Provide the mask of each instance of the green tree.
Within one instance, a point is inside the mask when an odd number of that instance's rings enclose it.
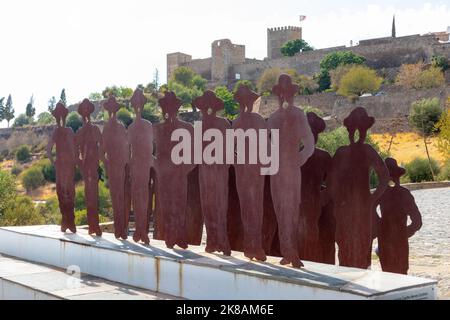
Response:
[[[0,169],[0,218],[4,213],[4,211],[11,200],[14,199],[17,193],[16,190],[16,185],[14,176],[7,172]]]
[[[94,101],[101,101],[103,99],[103,95],[101,93],[97,92],[94,92],[89,95],[89,100]]]
[[[320,71],[318,77],[319,90],[322,91],[329,89],[331,85],[331,81],[329,71],[336,69],[338,66],[343,65],[352,64],[361,65],[365,63],[365,58],[350,51],[341,51],[328,54],[324,57],[320,63]]]
[[[234,96],[233,93],[228,90],[226,86],[220,86],[215,88],[215,92],[216,96],[224,102],[224,112],[226,117],[230,119],[234,119],[234,117],[238,114],[239,108],[238,103],[234,100]]]
[[[31,198],[29,197],[20,196],[10,202],[4,213],[0,218],[0,225],[5,226],[21,226],[40,225],[46,222],[44,218],[37,209],[33,203]]]
[[[30,118],[25,114],[21,114],[17,117],[16,117],[13,123],[12,127],[15,128],[22,127],[28,125],[29,125],[32,123]]]
[[[107,216],[111,215],[111,210],[112,206],[111,202],[110,193],[108,189],[103,182],[99,182],[99,203],[98,201],[99,206],[98,210],[101,215]],[[85,210],[86,208],[84,188],[83,186],[76,187],[75,200],[75,210],[78,211]]]
[[[130,112],[125,108],[121,108],[117,113],[117,119],[126,127],[127,127],[133,122],[133,118]]]
[[[183,107],[191,107],[195,113],[197,109],[192,105],[192,101],[197,97],[202,95],[206,87],[207,80],[203,78],[197,74],[191,69],[187,67],[178,67],[173,73],[171,78],[168,82],[167,89],[174,92],[183,103]]]
[[[365,93],[374,93],[379,90],[383,79],[377,75],[375,71],[365,66],[353,66],[341,79],[339,85],[338,94],[348,97],[356,97],[360,96]]]
[[[432,163],[428,148],[428,144],[427,139],[430,135],[434,133],[436,129],[436,125],[441,117],[442,111],[440,107],[440,102],[438,98],[431,99],[425,99],[419,100],[413,103],[411,109],[409,117],[409,121],[412,126],[422,135],[424,142],[425,147],[430,169],[434,181],[435,173],[432,166]]]
[[[78,130],[83,124],[81,117],[77,112],[70,112],[68,116],[66,122],[67,127],[70,127],[75,132],[79,131]]]
[[[22,172],[22,183],[25,188],[27,191],[31,191],[36,189],[45,184],[45,179],[43,174],[40,168],[38,167],[34,167],[34,166]]]
[[[157,104],[153,102],[149,102],[144,106],[141,116],[142,114],[142,118],[153,123],[156,123],[160,121],[160,115],[158,114],[157,105]]]
[[[54,95],[53,97],[49,99],[48,104],[48,110],[51,114],[52,113],[56,106],[56,99]]]
[[[0,124],[4,119],[3,120],[4,107],[4,97],[3,97],[1,98],[0,99]]]
[[[16,160],[19,162],[24,163],[30,161],[31,157],[31,154],[29,146],[25,145],[22,145],[17,149],[15,154],[16,156]]]
[[[66,107],[67,105],[67,101],[65,89],[63,88],[60,95],[60,100]]]
[[[255,91],[256,89],[256,88],[253,82],[249,80],[241,80],[237,81],[233,89],[233,93],[236,93],[240,86],[243,85],[249,88],[250,90]]]
[[[436,55],[432,57],[432,66],[433,66],[440,69],[444,72],[449,69],[450,69],[450,64],[449,59],[448,59],[444,56],[440,55]]]
[[[43,112],[37,115],[37,125],[41,125],[39,126],[53,124],[55,123],[55,118],[48,112]]]
[[[281,51],[282,55],[285,56],[293,56],[298,53],[301,52],[311,51],[315,49],[309,45],[305,40],[301,39],[295,39],[297,40],[293,40],[289,41],[282,46]]]
[[[415,158],[409,163],[405,165],[406,173],[409,178],[411,182],[417,183],[425,181],[434,181],[437,174],[439,174],[440,169],[437,161],[431,158],[428,160],[424,158]]]
[[[8,127],[9,128],[10,121],[13,119],[14,119],[14,115],[15,111],[13,107],[13,104],[11,95],[9,95],[5,106],[2,109],[2,115],[1,117],[2,119],[7,121]]]
[[[36,112],[36,110],[34,106],[34,96],[32,95],[29,102],[26,107],[26,116],[30,118],[30,119],[34,119],[33,118]]]

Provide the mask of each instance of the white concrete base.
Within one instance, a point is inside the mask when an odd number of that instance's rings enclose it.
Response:
[[[204,253],[204,247],[192,247],[188,250],[171,250],[166,248],[163,242],[152,240],[150,247],[136,244],[131,241],[117,241],[112,234],[106,234],[101,238],[89,236],[81,229],[77,235],[60,233],[58,226],[35,226],[33,227],[22,227],[0,228],[0,253],[26,260],[41,263],[60,268],[77,267],[82,273],[132,286],[187,299],[227,300],[234,299],[395,299],[437,299],[436,281],[414,277],[306,262],[304,268],[297,270],[278,265],[279,259],[270,257],[266,263],[249,262],[241,253],[234,252],[232,257]]]

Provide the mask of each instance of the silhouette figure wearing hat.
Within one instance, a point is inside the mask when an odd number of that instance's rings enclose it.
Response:
[[[217,155],[218,149],[211,152],[211,159],[204,159],[205,163],[199,165],[199,179],[201,203],[202,210],[207,233],[206,252],[223,252],[224,255],[231,255],[231,249],[227,232],[228,193],[229,165],[222,163],[217,163],[213,157]],[[224,108],[224,104],[222,100],[218,99],[212,91],[207,90],[202,96],[197,98],[193,101],[193,105],[201,111],[202,115],[202,136],[208,130],[213,129],[220,131],[222,137],[226,137],[226,130],[231,128],[230,123],[225,119],[217,116],[217,112]],[[206,153],[217,141],[203,142],[203,146],[202,150]],[[222,154],[226,156],[226,151],[225,144],[219,145]]]
[[[108,111],[109,119],[104,126],[102,136],[102,159],[105,165],[108,176],[109,185],[111,196],[114,219],[114,232],[116,238],[126,240],[128,237],[128,225],[130,209],[129,171],[128,167],[130,155],[130,149],[127,136],[127,131],[123,124],[117,120],[116,114],[120,107],[113,95],[104,103],[103,107]]]
[[[77,156],[75,142],[75,135],[72,129],[66,126],[66,118],[68,114],[68,109],[60,101],[52,113],[56,120],[57,126],[47,146],[47,155],[51,162],[55,166],[56,172],[56,188],[60,211],[62,215],[61,226],[61,231],[65,232],[69,229],[71,232],[76,233],[76,228],[74,220],[74,209],[75,187],[74,179],[77,162]],[[56,161],[54,160],[52,152],[53,146],[56,146]]]
[[[371,265],[370,256],[373,236],[372,232],[375,221],[373,215],[375,202],[382,195],[388,184],[388,171],[382,159],[372,147],[365,143],[367,132],[375,122],[374,118],[368,116],[364,108],[358,107],[352,111],[344,121],[344,126],[348,129],[350,145],[339,148],[333,158],[329,184],[329,191],[334,204],[334,214],[336,221],[336,241],[339,247],[339,265],[366,269]],[[369,178],[371,167],[376,171],[379,183],[374,193],[370,192]],[[359,140],[355,142],[355,136],[357,129],[359,133]]]
[[[262,164],[258,161],[255,165],[250,163],[250,142],[245,144],[245,164],[235,164],[236,181],[236,185],[239,197],[242,224],[244,233],[243,246],[245,256],[250,259],[256,258],[257,260],[266,261],[266,255],[263,246],[263,240],[262,236],[263,228],[264,200],[264,196],[265,176],[261,175]],[[253,113],[253,105],[259,96],[250,90],[247,86],[241,85],[238,89],[235,95],[235,100],[239,103],[240,109],[238,118],[233,121],[233,130],[241,129],[246,132],[249,129],[255,129],[259,134],[259,130],[267,130],[267,126],[263,117],[257,113]],[[262,142],[254,141],[257,146]],[[241,151],[237,150],[238,154]]]
[[[149,224],[148,207],[150,203],[150,172],[153,165],[153,128],[150,122],[142,118],[142,111],[147,100],[141,89],[136,89],[131,99],[131,103],[135,111],[136,117],[134,121],[128,128],[128,139],[131,150],[131,157],[130,161],[131,173],[131,187],[132,201],[135,220],[135,231],[133,237],[135,242],[141,241],[148,245],[150,241],[148,234],[149,232]]]
[[[301,168],[302,178],[302,201],[300,207],[299,226],[298,243],[298,247],[300,258],[309,261],[321,262],[321,248],[319,240],[319,220],[322,214],[323,196],[323,191],[327,175],[331,167],[331,157],[329,153],[316,147],[313,154]],[[308,122],[311,128],[315,143],[317,143],[319,134],[325,130],[326,126],[325,121],[314,113],[310,111],[307,115]]]
[[[75,136],[78,156],[78,164],[81,170],[84,182],[85,190],[85,198],[87,210],[87,216],[89,228],[89,234],[95,234],[100,237],[102,233],[99,224],[98,201],[98,187],[99,177],[98,172],[101,149],[101,143],[102,137],[99,128],[91,123],[90,115],[93,113],[95,107],[87,98],[79,105],[78,112],[82,117],[83,125],[77,132]]]
[[[178,109],[181,107],[182,103],[173,92],[166,92],[164,97],[158,100],[164,116],[164,122],[155,124],[153,128],[156,149],[154,163],[156,175],[156,219],[155,233],[158,232],[164,239],[168,248],[172,248],[177,245],[185,250],[188,246],[186,232],[186,215],[188,182],[187,178],[189,173],[195,168],[195,165],[189,164],[175,164],[172,159],[172,151],[180,143],[171,139],[175,130],[180,129],[186,129],[192,138],[194,134],[193,126],[188,123],[182,121],[177,118]],[[163,232],[157,230],[163,228]]]
[[[390,174],[391,179],[394,183],[394,187],[388,187],[381,197],[378,201],[380,205],[381,217],[378,222],[378,244],[380,261],[383,271],[402,274],[407,274],[409,267],[409,250],[408,239],[414,235],[421,228],[422,224],[421,215],[413,197],[409,190],[400,186],[400,177],[405,174],[405,170],[397,165],[397,160],[388,157],[385,162]],[[408,215],[412,223],[408,226]]]
[[[292,84],[292,79],[287,75],[284,74],[280,76],[278,84],[273,89],[273,93],[278,96],[279,102],[279,108],[270,117],[268,121],[268,126],[271,130],[276,129],[279,133],[279,172],[271,176],[270,184],[273,202],[278,224],[279,240],[282,257],[281,264],[285,265],[290,263],[295,267],[301,267],[303,265],[299,258],[297,237],[298,233],[299,214],[298,213],[301,200],[301,185],[302,177],[300,169],[314,152],[314,139],[306,117],[304,113],[301,109],[294,106],[294,97],[299,89],[297,85]],[[299,152],[301,143],[303,143],[303,149]],[[286,102],[287,107],[283,106]]]

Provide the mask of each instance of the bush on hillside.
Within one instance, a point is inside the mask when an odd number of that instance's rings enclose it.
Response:
[[[14,201],[10,201],[3,215],[0,216],[0,226],[20,226],[41,225],[45,223],[45,219],[36,208],[30,197],[17,197]]]
[[[376,71],[364,66],[354,66],[346,73],[342,77],[339,84],[338,94],[348,97],[358,97],[366,93],[374,93],[378,91],[382,83],[383,79],[377,75]]]
[[[45,184],[45,179],[43,174],[40,168],[35,166],[30,168],[23,172],[22,177],[22,183],[24,187],[27,191],[31,191],[36,189]]]
[[[16,159],[18,162],[25,163],[31,160],[31,155],[30,148],[26,145],[22,145],[17,149],[15,153],[16,155]]]
[[[411,182],[415,183],[429,181],[433,181],[433,176],[430,168],[430,164],[434,172],[437,176],[439,174],[440,170],[437,160],[431,158],[429,163],[426,158],[416,158],[409,163],[405,165],[406,172]]]
[[[415,102],[412,105],[409,117],[409,121],[412,126],[422,134],[426,136],[431,134],[436,131],[436,125],[440,119],[442,112],[442,110],[440,106],[440,102],[438,98],[431,99],[422,99]]]

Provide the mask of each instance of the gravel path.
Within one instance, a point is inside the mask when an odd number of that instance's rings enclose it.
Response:
[[[409,274],[427,278],[431,278],[439,281],[439,292],[438,294],[440,299],[450,299],[450,188],[438,189],[420,190],[412,192],[415,198],[423,219],[423,228],[410,239],[410,265]],[[378,260],[374,260],[372,269],[379,270],[380,266]]]

